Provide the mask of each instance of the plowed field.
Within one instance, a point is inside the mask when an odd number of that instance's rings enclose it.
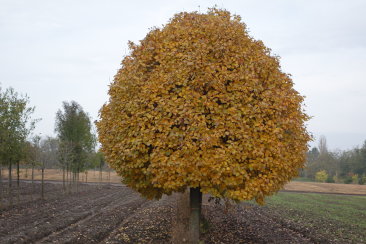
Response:
[[[174,240],[178,243],[184,243],[184,237],[179,236],[179,228],[183,228],[177,219],[177,212],[181,214],[182,206],[181,202],[184,197],[178,194],[164,197],[158,201],[149,201],[140,197],[137,193],[124,186],[81,184],[78,192],[67,194],[62,193],[62,184],[46,183],[46,200],[39,200],[39,183],[34,189],[30,183],[21,182],[21,193],[29,196],[18,201],[15,193],[14,198],[14,207],[3,207],[0,211],[0,243],[170,243]],[[288,217],[288,213],[277,207],[260,207],[250,203],[241,204],[227,208],[221,204],[209,203],[205,201],[203,212],[207,222],[203,230],[202,238],[206,243],[365,243],[365,235],[357,232],[350,238],[346,235],[323,232],[319,232],[319,228],[328,228],[321,225],[334,225],[328,230],[343,228],[340,223],[332,221],[315,222],[314,226],[307,225]],[[178,215],[178,219],[182,221],[183,217]],[[307,219],[305,215],[300,218]]]

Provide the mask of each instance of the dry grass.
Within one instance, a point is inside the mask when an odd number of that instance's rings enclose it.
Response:
[[[315,192],[324,193],[328,193],[349,194],[353,194],[366,195],[366,185],[346,184],[327,183],[307,182],[297,182],[293,181],[284,186],[284,190],[293,191]]]
[[[284,186],[284,190],[291,191],[311,192],[328,193],[349,194],[353,194],[366,195],[366,185],[346,184],[327,183],[307,182],[303,182],[293,181]],[[113,171],[109,172],[105,171],[102,172],[102,181],[100,181],[99,176],[99,171],[90,170],[86,173],[80,173],[79,177],[80,181],[85,182],[85,181],[90,182],[120,183],[120,177]],[[62,170],[58,169],[45,169],[45,180],[53,180],[62,181]],[[21,169],[20,176],[21,179],[30,180],[31,178],[31,169]],[[41,180],[41,170],[37,169],[34,172],[34,176],[35,180]],[[8,174],[7,170],[3,168],[2,172],[2,176],[6,178]],[[13,177],[16,178],[16,172],[14,169],[13,173]]]
[[[99,171],[90,170],[86,172],[84,172],[79,174],[79,180],[82,182],[93,182],[116,183],[120,183],[121,181],[119,176],[113,171],[108,172],[106,171],[102,171],[102,180],[100,180],[100,178]],[[46,169],[44,174],[45,180],[49,180],[62,181],[63,177],[63,173],[61,169]],[[30,180],[31,178],[31,169],[21,169],[20,172],[20,179],[26,180]],[[34,172],[34,180],[41,180],[42,175],[41,174],[41,170],[39,169],[35,169]],[[2,171],[2,176],[6,178],[7,178],[8,174],[8,170],[4,169]],[[14,179],[16,178],[16,170],[13,170],[12,174]]]

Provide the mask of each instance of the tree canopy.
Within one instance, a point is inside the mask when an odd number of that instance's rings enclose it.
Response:
[[[59,141],[59,149],[61,153],[59,155],[61,162],[63,162],[67,159],[68,161],[71,160],[70,169],[74,172],[79,172],[84,170],[85,164],[89,153],[94,150],[95,142],[95,137],[92,131],[92,126],[89,115],[87,114],[79,104],[74,101],[70,102],[63,102],[63,110],[58,110],[56,117],[56,125],[55,130],[57,133]]]
[[[310,136],[306,130],[305,123],[309,118],[302,109],[303,98],[293,87],[293,81],[289,75],[281,71],[278,56],[272,55],[270,50],[261,42],[249,36],[246,27],[239,17],[224,10],[210,9],[208,13],[184,12],[177,14],[161,29],[153,28],[139,44],[129,43],[131,53],[123,59],[122,65],[109,89],[110,100],[100,110],[100,120],[97,124],[100,142],[107,161],[122,177],[123,182],[149,198],[159,198],[161,195],[183,190],[187,187],[200,187],[202,192],[235,200],[247,200],[255,198],[260,204],[265,196],[277,191],[293,177],[297,175],[298,169],[303,166]]]
[[[20,161],[25,155],[26,139],[34,128],[35,120],[31,120],[31,116],[34,111],[34,107],[29,106],[29,98],[25,95],[20,95],[12,88],[8,88],[3,91],[0,86],[0,164],[12,164]]]

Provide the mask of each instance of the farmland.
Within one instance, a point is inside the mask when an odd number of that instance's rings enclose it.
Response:
[[[39,200],[40,184],[36,183],[33,188],[29,182],[20,182],[20,192],[28,197],[16,201],[16,193],[14,193],[15,204],[13,208],[4,206],[0,213],[0,243],[170,243],[174,240],[183,242],[183,237],[179,232],[181,221],[176,219],[176,216],[181,217],[182,203],[186,199],[186,195],[176,194],[165,196],[160,201],[148,201],[130,189],[122,185],[94,184],[80,184],[79,191],[68,194],[62,193],[62,185],[56,182],[45,184],[45,200]],[[366,235],[364,231],[366,227],[366,196],[357,196],[282,192],[268,199],[266,206],[259,206],[251,202],[228,206],[207,201],[206,195],[202,211],[207,221],[202,230],[202,239],[207,243],[366,243]]]

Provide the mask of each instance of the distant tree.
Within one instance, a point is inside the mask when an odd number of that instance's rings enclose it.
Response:
[[[319,142],[318,148],[314,147],[312,150],[307,153],[307,161],[305,170],[304,174],[308,177],[314,179],[317,172],[323,170],[327,171],[331,177],[335,176],[337,179],[340,171],[340,165],[339,158],[340,152],[332,152],[328,150],[326,137],[321,136]]]
[[[35,168],[41,165],[41,149],[40,147],[41,137],[38,135],[32,137],[31,142],[30,141],[27,145],[27,155],[26,157],[27,163],[31,165],[31,180],[33,192],[35,190],[34,185],[34,172]]]
[[[39,150],[41,173],[41,199],[44,199],[44,187],[45,169],[47,165],[51,166],[53,161],[54,162],[57,156],[57,153],[58,141],[54,138],[48,136],[40,141]]]
[[[151,30],[139,45],[130,42],[131,54],[125,57],[109,91],[110,99],[101,110],[101,119],[97,124],[100,142],[107,161],[122,178],[124,183],[149,198],[159,198],[163,195],[190,188],[191,204],[191,234],[197,237],[201,205],[202,193],[209,193],[217,197],[230,199],[238,201],[256,199],[258,203],[263,203],[264,197],[278,191],[286,183],[298,174],[298,169],[304,165],[307,143],[310,139],[304,124],[309,117],[305,114],[301,106],[304,98],[294,89],[291,77],[281,71],[278,57],[271,54],[261,41],[257,41],[248,35],[246,27],[241,21],[239,16],[232,16],[227,10],[211,9],[207,14],[183,12],[175,15],[164,28]]]
[[[69,176],[69,173],[71,173],[71,162],[73,162],[73,151],[72,144],[66,141],[64,141],[59,143],[58,151],[57,153],[59,165],[61,166],[63,173],[63,188],[64,192],[68,191],[69,192],[70,190],[71,176]]]
[[[47,159],[44,163],[45,163],[44,167],[47,168],[57,168],[59,167],[58,162],[59,164],[58,157],[58,153],[59,143],[58,139],[53,137],[48,136],[42,140],[42,144],[41,145],[44,149]]]
[[[341,176],[346,177],[350,174],[353,175],[353,174],[364,175],[366,174],[366,147],[364,144],[361,149],[357,147],[351,150],[347,151],[345,151],[341,154],[340,159]]]
[[[303,170],[303,176],[307,178],[311,178],[313,179],[315,178],[315,174],[318,170],[319,171],[320,166],[319,163],[319,155],[320,155],[319,151],[317,147],[313,147],[310,151],[307,152],[307,159],[306,166]]]
[[[12,195],[11,191],[12,187],[12,167],[15,163],[17,166],[17,184],[19,187],[19,162],[25,157],[26,139],[34,128],[36,120],[31,120],[31,116],[34,111],[34,107],[29,107],[29,98],[25,95],[19,95],[13,88],[9,88],[4,91],[0,88],[0,161],[1,165],[8,165],[9,178],[9,191],[10,203],[12,206]]]
[[[96,167],[99,171],[99,182],[101,183],[103,179],[102,180],[102,175],[103,167],[104,167],[106,163],[105,162],[104,154],[100,151],[95,152],[97,153],[92,154],[92,159],[91,157],[92,164],[96,170]]]
[[[363,144],[363,145],[358,152],[359,156],[359,161],[355,164],[354,171],[353,169],[354,173],[355,173],[359,175],[366,175],[366,140]]]
[[[318,171],[315,176],[316,181],[323,182],[324,182],[328,179],[328,175],[326,171],[324,170],[320,171]]]
[[[95,136],[92,132],[92,126],[89,115],[85,112],[79,104],[74,101],[70,102],[63,102],[63,110],[59,110],[56,115],[56,126],[55,130],[57,134],[60,144],[61,151],[65,151],[65,147],[67,147],[71,150],[66,153],[71,154],[69,168],[67,169],[73,172],[74,181],[78,182],[79,172],[83,172],[86,168],[85,168],[87,159],[89,153],[93,151],[95,147]]]
[[[319,140],[319,153],[320,155],[324,155],[328,154],[328,150],[326,137],[325,136],[321,136]]]

